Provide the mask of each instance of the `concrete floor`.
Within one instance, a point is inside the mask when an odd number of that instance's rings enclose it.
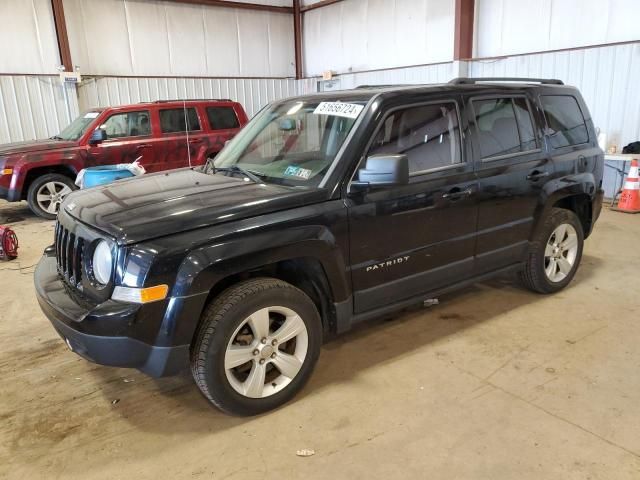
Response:
[[[640,303],[637,289],[640,276],[640,217],[605,211],[587,244],[582,265],[571,287],[554,296],[540,296],[521,289],[509,279],[501,279],[441,298],[441,305],[400,315],[390,321],[378,321],[325,345],[315,373],[302,394],[286,407],[260,417],[247,419],[227,417],[208,405],[188,376],[154,380],[134,371],[95,366],[69,352],[37,307],[32,288],[32,267],[52,237],[53,223],[31,217],[25,205],[1,203],[0,222],[13,224],[21,242],[20,262],[0,263],[0,478],[127,478],[356,479],[360,478],[499,479],[640,479]],[[298,449],[315,449],[313,457],[296,457]]]

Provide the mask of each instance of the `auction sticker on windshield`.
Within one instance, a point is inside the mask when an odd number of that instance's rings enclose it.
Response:
[[[321,102],[313,113],[317,115],[330,115],[356,119],[363,109],[364,105],[338,102]]]

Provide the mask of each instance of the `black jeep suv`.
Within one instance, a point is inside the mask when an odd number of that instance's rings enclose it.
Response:
[[[189,366],[200,390],[213,403],[225,411],[246,416],[269,410],[291,399],[310,377],[325,336],[346,331],[355,323],[410,306],[438,294],[508,271],[518,271],[525,286],[539,293],[557,292],[571,282],[580,262],[584,242],[601,211],[603,158],[588,110],[579,92],[557,80],[523,79],[457,79],[442,85],[364,87],[352,90],[290,98],[265,107],[208,166],[153,174],[71,194],[59,212],[53,245],[47,248],[34,276],[40,306],[70,349],[89,360],[105,365],[133,367],[154,376],[173,374]]]

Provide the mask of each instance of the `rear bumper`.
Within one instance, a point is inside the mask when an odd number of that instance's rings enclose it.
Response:
[[[122,325],[132,325],[140,321],[141,305],[120,303],[109,300],[92,308],[81,305],[70,296],[69,289],[57,275],[55,258],[45,255],[38,264],[34,277],[37,298],[41,308],[56,330],[72,351],[92,362],[108,366],[134,368],[154,377],[176,374],[189,366],[189,345],[167,346],[150,345],[137,339],[123,334]],[[106,334],[111,329],[113,334]]]

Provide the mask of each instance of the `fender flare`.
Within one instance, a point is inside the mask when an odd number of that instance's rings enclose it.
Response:
[[[557,202],[565,198],[580,195],[587,195],[593,201],[597,192],[597,187],[595,178],[593,174],[589,172],[562,177],[551,180],[544,185],[541,192],[534,216],[534,224],[530,236],[532,238],[541,222],[543,222],[546,217]]]

